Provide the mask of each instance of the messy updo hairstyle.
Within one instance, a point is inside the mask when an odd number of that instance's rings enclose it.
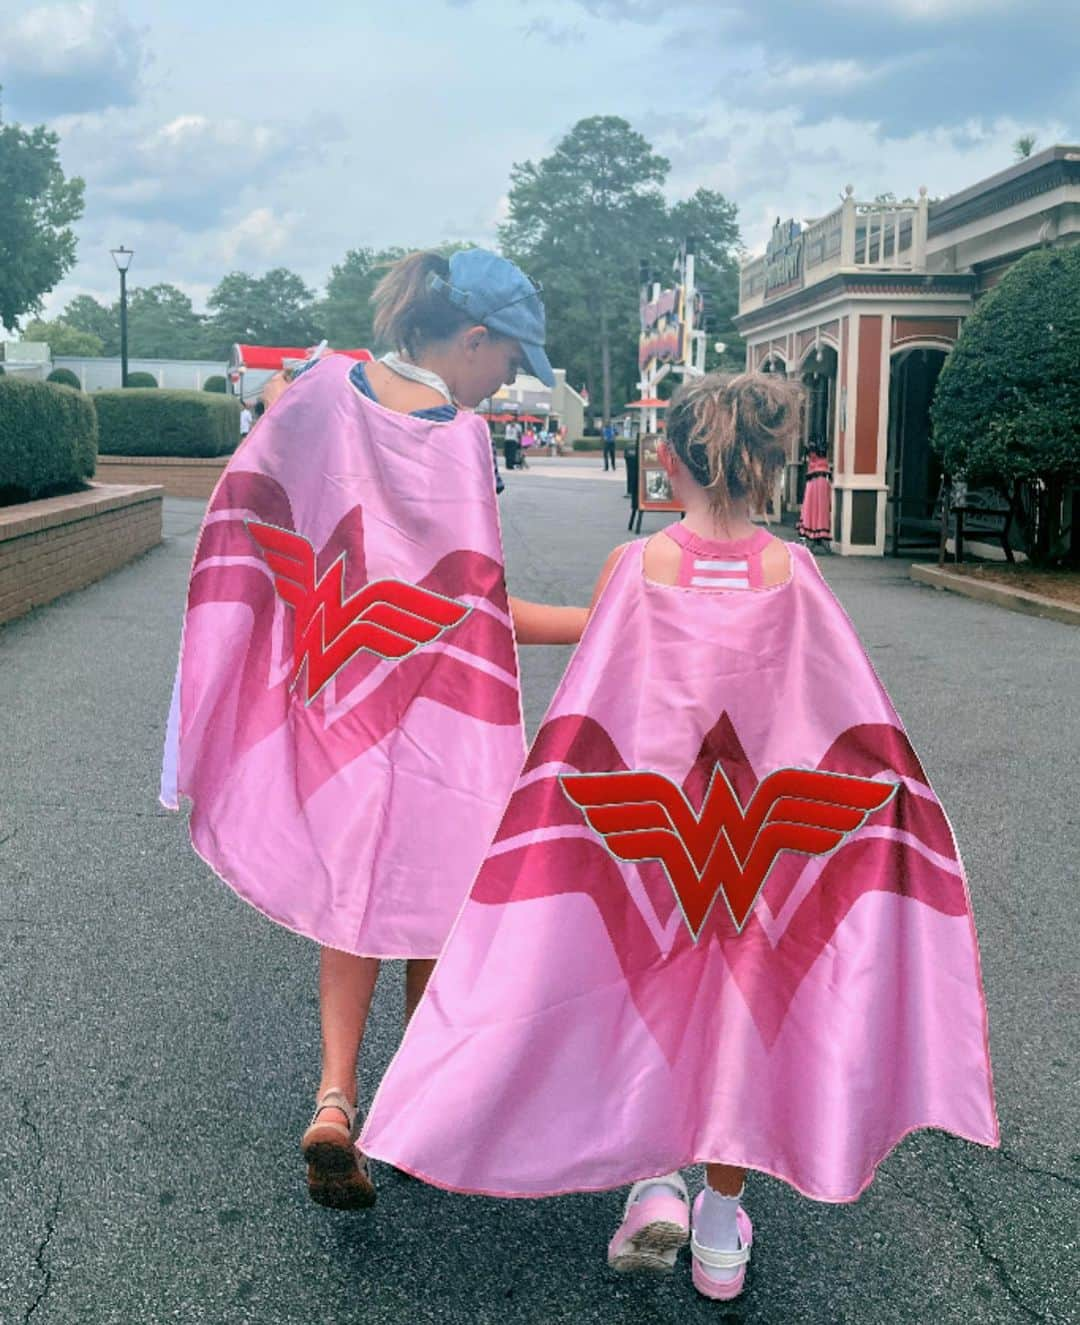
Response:
[[[377,342],[413,358],[427,344],[445,340],[464,328],[477,323],[478,319],[451,303],[444,290],[432,285],[433,276],[450,281],[449,259],[434,251],[421,251],[409,255],[395,263],[378,282],[372,297],[375,306],[374,331]]]
[[[773,493],[776,478],[786,462],[791,442],[798,430],[801,386],[777,374],[746,373],[734,376],[713,373],[686,381],[673,397],[667,415],[667,441],[694,479],[708,491],[710,505],[720,517],[730,514],[732,506],[748,499],[753,510],[764,510]]]

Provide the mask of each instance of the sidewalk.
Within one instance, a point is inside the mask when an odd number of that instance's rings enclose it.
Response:
[[[625,488],[626,478],[625,467],[620,458],[615,471],[603,471],[602,455],[586,453],[580,456],[574,455],[553,457],[547,456],[527,456],[528,470],[506,471],[500,456],[500,469],[506,482],[523,478],[536,477],[594,479],[610,482],[621,482]]]

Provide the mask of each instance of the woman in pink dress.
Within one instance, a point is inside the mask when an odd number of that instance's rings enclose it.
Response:
[[[801,513],[797,525],[797,530],[801,538],[808,542],[824,542],[832,538],[831,479],[831,466],[827,457],[825,443],[817,439],[810,442],[806,485]]]

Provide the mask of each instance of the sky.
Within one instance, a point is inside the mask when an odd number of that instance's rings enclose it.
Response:
[[[128,285],[168,281],[189,292],[198,310],[224,273],[289,266],[317,290],[350,247],[424,246],[455,238],[494,246],[514,162],[540,159],[582,116],[622,115],[672,162],[666,192],[674,201],[705,185],[735,201],[748,251],[760,250],[776,216],[805,218],[831,211],[850,182],[861,199],[880,193],[948,195],[1008,166],[1019,134],[1036,134],[1039,146],[1080,141],[1080,6],[1073,0],[618,0],[323,0],[322,5],[242,0],[84,0],[56,3],[14,0],[0,29],[0,107],[4,121],[47,125],[60,135],[63,169],[87,181],[76,268],[46,300],[45,316],[56,316],[75,293],[113,301],[119,281],[108,250],[121,244],[136,250]]]

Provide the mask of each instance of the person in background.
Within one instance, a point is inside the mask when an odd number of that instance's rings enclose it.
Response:
[[[832,534],[832,497],[831,468],[827,455],[827,446],[824,440],[818,437],[811,439],[808,450],[807,478],[801,511],[797,526],[797,531],[801,539],[815,549],[827,550]]]
[[[615,446],[616,428],[609,418],[605,423],[602,430],[603,446],[604,472],[608,472],[610,460],[610,469],[615,472],[616,466],[616,457]]]
[[[253,425],[253,415],[249,406],[246,401],[241,401],[242,406],[240,414],[240,434],[241,438],[246,437]]]
[[[508,471],[518,467],[520,452],[519,440],[521,435],[521,425],[512,420],[505,425],[504,432],[504,460],[505,466]]]

